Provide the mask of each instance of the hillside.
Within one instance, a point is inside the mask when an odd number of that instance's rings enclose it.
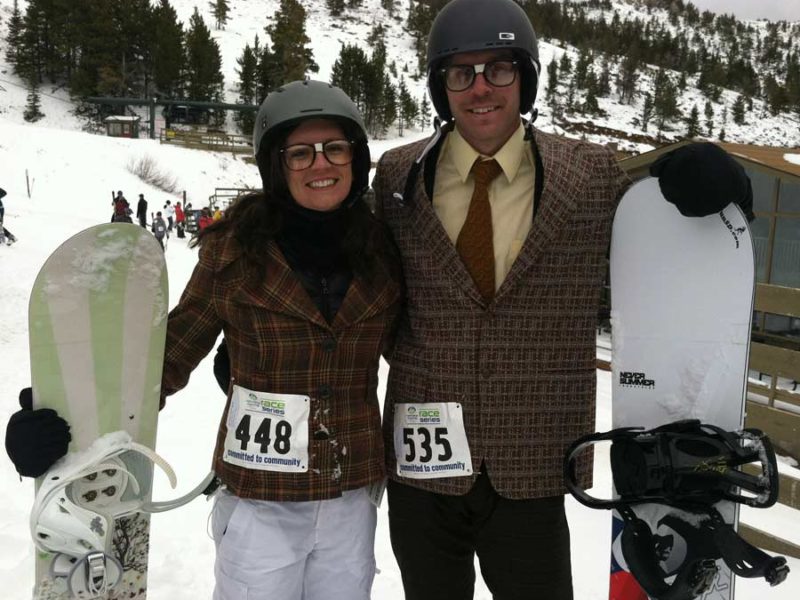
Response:
[[[772,114],[767,90],[770,76],[779,85],[790,62],[799,58],[790,40],[800,34],[800,22],[773,24],[763,21],[743,21],[701,13],[689,3],[654,0],[590,0],[578,1],[532,0],[528,3],[540,41],[541,78],[539,92],[537,125],[544,130],[604,143],[617,142],[621,148],[635,153],[687,136],[687,119],[695,106],[699,115],[699,137],[774,146],[800,147],[800,106]],[[408,13],[418,3],[395,0],[392,15],[384,8],[385,0],[362,0],[336,18],[331,16],[325,0],[305,0],[306,30],[319,72],[312,77],[328,81],[342,44],[357,44],[369,54],[366,38],[377,23],[384,27],[388,61],[396,65],[391,78],[397,86],[402,75],[412,97],[420,102],[426,93],[424,78],[419,77]],[[237,59],[257,35],[263,44],[267,38],[264,27],[273,22],[280,0],[231,0],[229,19],[223,30],[215,30],[209,3],[196,0],[171,0],[185,28],[194,10],[198,8],[220,49],[224,79],[224,101],[235,102],[238,97]],[[3,90],[24,86],[6,61],[6,31],[14,0],[0,0],[0,116],[21,123],[25,104]],[[678,113],[659,128],[652,122],[642,126],[645,97],[658,98],[656,79],[661,68],[676,89],[675,107]],[[57,106],[71,101],[62,83],[45,81],[40,87],[45,118],[42,123],[78,130],[84,123]],[[635,73],[635,89],[627,98],[623,86],[626,56],[620,50],[620,40],[612,41],[614,32],[632,32],[622,38],[660,64],[641,63]],[[596,78],[609,80],[608,90],[589,102],[587,88],[574,84],[581,64]],[[548,67],[552,61],[562,64],[567,58],[574,70],[567,78],[561,73],[555,86],[549,81]],[[698,70],[687,75],[668,66],[688,64],[671,55],[676,47]],[[734,108],[738,100],[744,104],[743,124],[734,123]],[[749,79],[734,75],[740,63],[727,64],[743,54],[749,57],[740,68]],[[733,88],[757,90],[758,94],[744,94],[718,84],[729,79]],[[702,71],[703,65],[714,65],[717,75]],[[389,128],[386,138],[397,137],[397,128]],[[429,128],[417,126],[410,133],[422,134]],[[236,127],[229,116],[228,128]],[[23,11],[26,1],[18,2]]]

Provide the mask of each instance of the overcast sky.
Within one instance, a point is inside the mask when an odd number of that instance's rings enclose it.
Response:
[[[709,10],[713,12],[732,13],[739,19],[753,19],[764,18],[775,21],[779,20],[800,21],[800,0],[688,0],[702,11]]]

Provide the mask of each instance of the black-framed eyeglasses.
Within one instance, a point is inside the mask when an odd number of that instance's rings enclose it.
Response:
[[[322,152],[329,163],[338,166],[350,164],[353,159],[353,142],[349,140],[336,139],[312,144],[296,144],[284,147],[280,150],[284,163],[290,170],[297,171],[309,168],[316,159],[317,153]]]
[[[460,92],[469,88],[474,82],[477,74],[482,73],[487,82],[495,87],[506,87],[514,83],[518,69],[518,60],[504,59],[475,65],[463,64],[456,64],[447,66],[440,69],[446,88],[453,92]]]

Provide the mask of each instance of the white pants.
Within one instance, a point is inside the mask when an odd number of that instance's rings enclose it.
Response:
[[[217,494],[212,517],[212,531],[216,547],[214,600],[368,600],[375,572],[374,543],[377,514],[365,488],[347,492],[340,498],[321,501],[295,502],[278,502],[241,499],[223,490]]]

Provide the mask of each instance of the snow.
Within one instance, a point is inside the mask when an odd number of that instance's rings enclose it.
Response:
[[[783,159],[790,163],[797,165],[800,165],[800,154],[792,153],[787,153],[783,155]]]
[[[176,178],[188,201],[200,207],[217,187],[258,187],[258,170],[237,156],[170,147],[151,140],[113,139],[81,132],[83,125],[70,111],[72,107],[65,90],[42,85],[42,108],[46,118],[35,124],[23,124],[26,90],[0,57],[0,184],[5,190],[6,226],[20,240],[12,246],[0,246],[0,377],[1,386],[0,419],[3,428],[17,407],[16,392],[30,384],[26,313],[29,295],[36,274],[50,253],[64,240],[86,227],[110,220],[112,191],[122,189],[132,203],[143,192],[153,213],[169,201],[184,200],[180,195],[165,193],[139,180],[127,167],[141,157],[151,157],[161,169]],[[212,375],[212,360],[210,356],[197,367],[187,388],[172,397],[160,415],[157,451],[174,467],[179,479],[177,491],[171,491],[165,475],[156,474],[155,499],[171,498],[189,491],[207,474],[224,398]],[[150,600],[209,598],[213,584],[213,549],[208,522],[211,504],[200,498],[184,508],[153,516],[149,580]],[[9,461],[0,457],[0,574],[4,600],[29,599],[33,582],[34,548],[27,528],[34,495],[32,480],[20,480]],[[572,557],[575,597],[581,600],[606,599],[610,534],[610,515],[583,507],[568,497],[567,509],[572,535]],[[233,80],[234,59],[257,32],[264,41],[263,27],[278,4],[277,0],[234,2],[234,20],[225,31],[213,33],[222,46],[228,100],[234,99]],[[311,9],[309,32],[321,70],[317,77],[326,80],[341,40],[363,40],[379,7],[379,0],[368,0],[351,30],[331,32],[323,8]],[[390,548],[385,501],[379,512],[376,552],[379,571],[373,589],[374,599],[399,600],[403,597],[400,574]],[[196,252],[183,240],[172,238],[166,254],[170,280],[170,306],[174,306],[196,262]],[[781,506],[766,511],[742,510],[748,524],[788,535],[793,542],[800,545],[800,514]],[[789,559],[794,572],[782,586],[771,589],[761,580],[738,580],[736,599],[749,599],[764,594],[775,600],[800,598],[800,561]],[[598,371],[597,430],[610,429],[610,374]],[[607,449],[598,449],[595,494],[607,497],[610,484]],[[374,160],[389,148],[427,135],[424,131],[411,131],[403,138],[378,141],[371,145]],[[402,33],[402,24],[389,20],[395,34],[390,43],[390,53],[410,48],[410,38]],[[195,3],[204,11],[207,3],[175,0],[181,19],[186,23]],[[542,43],[543,65],[562,49]],[[475,600],[490,600],[490,594],[478,576]],[[0,35],[4,35],[11,0],[0,0],[0,9],[4,17]],[[612,114],[608,120],[627,124],[635,109],[628,114]],[[381,395],[385,390],[387,366],[380,365]],[[425,89],[422,80],[411,85],[419,98]],[[784,464],[780,470],[800,477],[800,471]],[[410,54],[397,63],[411,62]]]

